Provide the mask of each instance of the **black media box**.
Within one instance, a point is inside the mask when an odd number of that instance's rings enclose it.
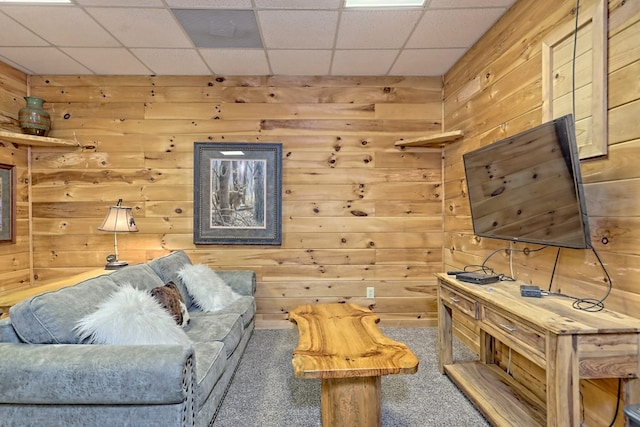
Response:
[[[531,285],[520,285],[520,288],[521,296],[526,297],[534,297],[539,298],[543,296],[541,289],[537,286]]]
[[[456,279],[460,281],[468,282],[482,285],[487,284],[498,282],[500,280],[498,275],[487,274],[481,273],[467,272],[463,272],[465,273],[460,273],[456,274]]]

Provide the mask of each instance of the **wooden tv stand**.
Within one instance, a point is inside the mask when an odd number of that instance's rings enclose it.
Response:
[[[450,377],[494,426],[526,425],[531,426],[579,426],[581,421],[579,379],[622,378],[626,380],[625,388],[626,404],[640,402],[639,358],[640,338],[640,319],[605,310],[598,312],[587,312],[573,309],[571,299],[549,295],[541,298],[520,297],[519,282],[500,282],[484,285],[461,282],[441,272],[438,276],[439,370]],[[542,400],[498,366],[494,357],[494,348],[498,340],[546,371],[546,401]],[[452,349],[452,315],[454,311],[475,320],[480,328],[480,361],[454,363]]]

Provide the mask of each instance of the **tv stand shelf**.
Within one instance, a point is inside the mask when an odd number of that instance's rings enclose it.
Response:
[[[468,397],[481,412],[493,414],[491,420],[494,425],[514,426],[522,424],[523,420],[529,421],[525,424],[532,427],[546,427],[546,403],[538,400],[525,388],[495,364],[485,364],[477,362],[463,362],[444,366],[445,373],[466,393]],[[496,406],[500,407],[500,411],[496,411]]]
[[[636,400],[640,395],[640,319],[606,310],[595,313],[573,309],[569,299],[555,296],[546,296],[542,298],[527,298],[520,296],[518,282],[497,282],[486,286],[457,281],[453,276],[440,273],[438,277],[439,370],[449,376],[494,426],[528,425],[533,426],[579,426],[581,421],[580,378],[624,378],[627,400]],[[497,365],[496,349],[500,342],[546,371],[546,399],[542,400],[525,386]],[[480,359],[475,362],[454,363],[452,349],[453,311],[458,315],[465,316],[478,325],[480,332]],[[633,401],[626,401],[621,404],[640,403]]]

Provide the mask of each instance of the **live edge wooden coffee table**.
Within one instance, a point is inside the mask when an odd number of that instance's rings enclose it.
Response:
[[[296,377],[307,379],[321,379],[321,414],[323,427],[372,427],[381,425],[381,376],[391,374],[414,374],[418,368],[418,359],[408,347],[383,335],[377,326],[380,318],[368,309],[352,304],[313,304],[300,306],[289,313],[289,320],[297,324],[299,335],[299,343],[293,354],[292,363]]]

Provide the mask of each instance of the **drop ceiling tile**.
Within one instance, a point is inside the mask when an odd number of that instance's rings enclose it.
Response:
[[[76,0],[74,1],[80,5],[87,6],[97,6],[120,7],[164,7],[162,0]]]
[[[390,69],[394,61],[398,54],[399,50],[335,50],[331,72],[332,75],[385,75]]]
[[[252,7],[251,0],[166,0],[167,5],[172,8],[187,8],[210,9],[251,9]]]
[[[138,48],[131,50],[133,54],[157,75],[209,75],[211,72],[201,58],[196,50],[192,49],[152,49]]]
[[[323,49],[330,49],[333,45],[338,16],[338,11],[258,11],[258,24],[261,28],[265,47],[272,49],[284,49],[289,48],[298,49],[302,48]]]
[[[96,74],[101,75],[145,75],[152,74],[150,70],[126,49],[122,48],[62,48],[63,51]]]
[[[21,66],[20,68],[28,70],[31,74],[92,74],[89,70],[66,55],[58,49],[53,47],[0,47],[0,55]]]
[[[183,9],[174,9],[173,13],[196,46],[200,48],[262,48],[262,42],[257,25],[254,11],[250,10]]]
[[[260,9],[313,9],[317,10],[334,9],[339,9],[343,1],[344,0],[269,0],[254,0],[257,8]]]
[[[269,50],[268,55],[272,70],[275,75],[327,75],[329,71],[331,59],[331,50]]]
[[[181,48],[194,47],[169,10],[148,8],[87,8],[88,12],[112,34],[126,46],[133,47]]]
[[[430,76],[440,76],[445,74],[451,67],[464,53],[466,49],[406,49],[402,51],[391,70],[391,75],[398,75],[415,76],[419,75]]]
[[[340,21],[336,48],[399,48],[403,46],[422,14],[422,10],[411,9],[413,10],[373,10],[347,11],[343,12]]]
[[[200,54],[214,74],[227,75],[267,75],[271,74],[264,49],[200,49]]]
[[[2,44],[6,46],[48,46],[47,42],[36,35],[34,33],[7,16],[0,13],[0,28],[2,28]]]
[[[74,0],[72,5],[35,4],[30,6],[0,3],[0,47],[11,48],[34,46],[58,48],[44,53],[46,57],[60,58],[61,63],[49,62],[50,70],[41,65],[40,59],[11,50],[6,51],[5,61],[31,74],[36,72],[29,67],[36,66],[41,74],[72,73],[77,67],[79,74],[95,72],[144,73],[151,65],[143,63],[143,58],[155,68],[149,71],[160,75],[160,70],[187,75],[212,72],[208,64],[217,65],[216,73],[254,75],[276,72],[281,75],[291,74],[372,75],[400,75],[400,69],[414,76],[416,67],[425,75],[440,75],[448,70],[451,56],[457,56],[458,48],[467,49],[517,0],[430,0],[425,8],[389,8],[378,10],[344,9],[342,0]],[[256,18],[264,49],[202,48],[200,54],[170,8],[192,10],[250,12]],[[160,65],[162,49],[186,49],[194,52],[167,55],[167,65]],[[412,50],[398,56],[398,63],[392,62],[391,71],[387,72],[392,52],[407,48]],[[134,49],[140,49],[141,58],[135,58]],[[419,49],[428,49],[429,56],[419,53]],[[436,63],[434,57],[442,58],[443,64]],[[12,11],[16,18],[7,15],[5,11]],[[101,48],[102,55],[91,48]],[[453,47],[455,54],[446,51]]]
[[[104,47],[119,46],[118,42],[93,19],[79,7],[65,6],[42,6],[37,8],[26,6],[12,6],[3,8],[3,11],[53,45],[64,46],[87,46]],[[82,33],[82,37],[77,36]]]
[[[461,47],[470,48],[492,24],[500,17],[504,10],[500,9],[459,9],[457,10],[428,10],[420,21],[405,47],[410,48],[456,48]],[[460,31],[461,27],[465,31]]]
[[[517,0],[432,0],[429,4],[429,9],[449,8],[473,8],[496,7],[503,7],[507,8],[514,4]]]

